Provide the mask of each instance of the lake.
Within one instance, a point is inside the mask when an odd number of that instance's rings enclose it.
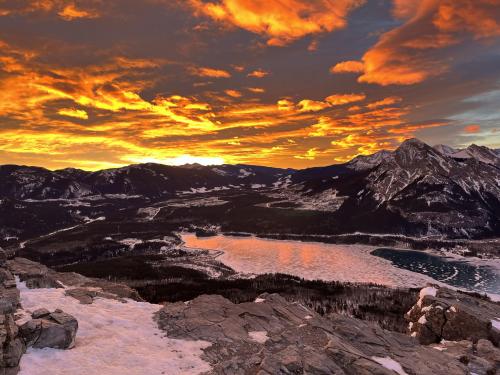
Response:
[[[210,237],[199,237],[190,233],[183,233],[181,236],[187,248],[218,250],[224,251],[218,259],[238,272],[246,274],[283,273],[294,275],[308,279],[315,279],[360,282],[371,282],[396,287],[419,287],[434,280],[475,291],[500,294],[499,276],[497,271],[483,266],[450,260],[420,252],[388,249],[378,249],[372,246],[358,245],[328,244],[316,242],[307,242],[258,238],[254,236],[244,237],[217,235]]]
[[[471,290],[499,294],[500,292],[500,275],[497,269],[486,266],[479,266],[472,263],[445,258],[418,251],[400,250],[384,248],[373,250],[372,255],[378,256],[391,261],[395,266],[424,274],[444,283],[460,288],[465,288]]]

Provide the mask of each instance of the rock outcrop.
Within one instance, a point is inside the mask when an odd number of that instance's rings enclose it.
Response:
[[[288,302],[277,294],[262,294],[255,302],[235,304],[220,296],[201,296],[187,303],[167,303],[157,316],[159,326],[166,331],[169,337],[210,341],[213,345],[204,350],[204,356],[212,365],[214,374],[351,374],[366,375],[371,374],[386,375],[403,374],[421,375],[428,374],[441,375],[468,374],[468,368],[455,358],[435,349],[419,345],[415,339],[403,334],[386,331],[377,326],[359,320],[332,314],[327,320],[301,304]]]
[[[78,288],[66,289],[65,294],[79,300],[81,304],[92,304],[95,298],[99,297],[100,298],[104,298],[117,300],[121,302],[127,302],[122,298],[121,298],[116,295],[111,293],[103,292],[101,288],[89,287],[76,287]]]
[[[143,301],[135,290],[123,284],[115,283],[100,279],[92,279],[76,273],[70,272],[57,272],[39,263],[23,258],[18,257],[12,260],[8,260],[6,264],[9,270],[14,274],[18,276],[20,280],[26,282],[27,288],[57,288],[65,286],[69,288],[83,288],[88,290],[91,295],[90,290],[100,291],[101,296],[108,295],[113,295],[117,298],[128,298],[139,301]],[[79,290],[74,292],[72,296],[82,295],[83,290]]]
[[[39,309],[32,313],[32,319],[25,323],[19,328],[20,334],[24,340],[27,347],[42,348],[69,349],[74,346],[76,334],[78,329],[78,322],[73,316],[65,313],[61,310],[56,310],[51,313],[45,309]]]
[[[488,339],[497,347],[500,341],[500,305],[487,299],[442,287],[434,286],[429,286],[421,290],[419,300],[407,314],[407,318],[410,323],[409,328],[410,334],[418,339],[421,344],[428,344],[437,343],[442,340],[453,341],[466,340],[476,342],[481,339]]]
[[[488,375],[497,374],[500,370],[500,349],[496,348],[489,340],[481,339],[476,343],[467,340],[455,341],[442,341],[440,344],[432,346],[435,348],[444,352],[467,365],[471,373],[471,374],[482,375]]]
[[[19,292],[16,287],[15,279],[11,272],[5,268],[6,258],[5,252],[0,247],[0,374],[12,375],[17,373],[19,369],[18,367],[21,357],[25,351],[25,346],[23,341],[19,336],[18,329],[14,319],[14,314],[19,305]]]
[[[434,285],[430,285],[421,290],[419,300],[406,315],[409,322],[409,331],[410,335],[417,338],[421,344],[432,344],[437,349],[447,353],[468,366],[471,372],[475,374],[496,374],[500,369],[500,350],[498,346],[500,339],[500,304],[490,301],[488,298],[469,294]]]

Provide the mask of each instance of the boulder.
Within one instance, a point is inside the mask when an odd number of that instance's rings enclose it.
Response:
[[[46,314],[46,309],[39,309],[32,314],[33,319],[23,324],[20,328],[20,333],[27,347],[42,348],[68,349],[74,346],[76,334],[78,329],[78,322],[74,317],[59,310]]]
[[[401,374],[424,375],[443,375],[468,374],[467,366],[457,359],[443,352],[419,344],[415,339],[403,334],[383,330],[377,325],[332,313],[327,319],[301,304],[288,302],[277,294],[262,294],[255,302],[235,304],[220,296],[201,296],[189,302],[168,303],[157,313],[157,320],[160,328],[166,331],[169,337],[194,340],[203,340],[213,343],[204,350],[204,358],[212,364],[212,374],[257,374],[261,375],[278,374],[324,374],[395,375],[394,368]]]
[[[498,345],[500,338],[500,304],[490,301],[488,298],[453,290],[435,285],[430,285],[420,291],[420,298],[406,315],[409,325],[409,331],[412,336],[417,338],[421,344],[427,344],[438,343],[442,340],[454,341],[467,340],[475,343],[482,339],[490,340],[493,344]]]

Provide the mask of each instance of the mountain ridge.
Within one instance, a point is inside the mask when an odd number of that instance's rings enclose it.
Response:
[[[467,158],[458,158],[448,154],[452,148],[432,147],[417,139],[405,140],[395,151],[380,151],[372,155],[357,157],[347,163],[297,170],[247,165],[173,166],[150,163],[92,172],[68,169],[53,172],[43,168],[10,165],[0,166],[0,210],[7,212],[16,206],[23,207],[30,202],[44,202],[61,200],[58,210],[79,220],[84,217],[90,220],[98,218],[97,202],[105,200],[115,216],[120,214],[115,211],[131,206],[124,201],[136,200],[137,204],[150,205],[155,202],[174,199],[191,206],[193,200],[200,199],[204,203],[208,196],[214,202],[230,198],[232,210],[242,210],[241,202],[252,202],[257,207],[264,205],[259,215],[284,214],[280,220],[288,221],[285,211],[295,216],[303,212],[318,212],[317,233],[335,234],[359,232],[401,234],[413,236],[441,236],[457,238],[500,237],[500,158],[494,159],[492,150],[471,146]],[[234,218],[215,219],[231,227],[240,219],[237,214]],[[90,214],[82,216],[82,207],[84,203]],[[260,219],[256,216],[249,226],[258,225]],[[251,231],[243,226],[237,230]],[[147,207],[145,212],[157,212]],[[37,216],[46,214],[37,210]],[[213,206],[210,212],[218,212]]]

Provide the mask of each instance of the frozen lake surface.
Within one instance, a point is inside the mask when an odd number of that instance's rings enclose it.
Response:
[[[500,274],[495,268],[477,265],[472,263],[445,258],[418,251],[399,250],[387,248],[376,249],[372,254],[390,260],[395,266],[424,274],[444,283],[460,288],[464,288],[477,291],[500,294]]]
[[[383,257],[371,254],[377,247],[361,245],[328,244],[315,242],[305,242],[289,240],[276,240],[253,237],[240,237],[219,235],[210,237],[198,237],[190,233],[183,233],[182,237],[186,247],[216,250],[225,252],[218,258],[236,271],[247,274],[284,273],[310,279],[332,280],[358,282],[371,282],[396,287],[420,287],[429,282],[438,281],[459,287],[481,292],[500,293],[497,270],[484,270],[483,266],[455,261],[454,263],[462,264],[459,269],[459,275],[470,274],[466,277],[452,278],[454,268],[459,266],[452,264],[450,269],[445,266],[438,267],[439,262],[448,262],[445,258],[435,256],[432,258],[433,266],[427,268],[415,260],[415,253],[426,255],[429,254],[412,251],[396,250],[398,257],[390,256],[385,252]],[[410,260],[403,262],[406,252]],[[458,284],[453,281],[463,280]]]

